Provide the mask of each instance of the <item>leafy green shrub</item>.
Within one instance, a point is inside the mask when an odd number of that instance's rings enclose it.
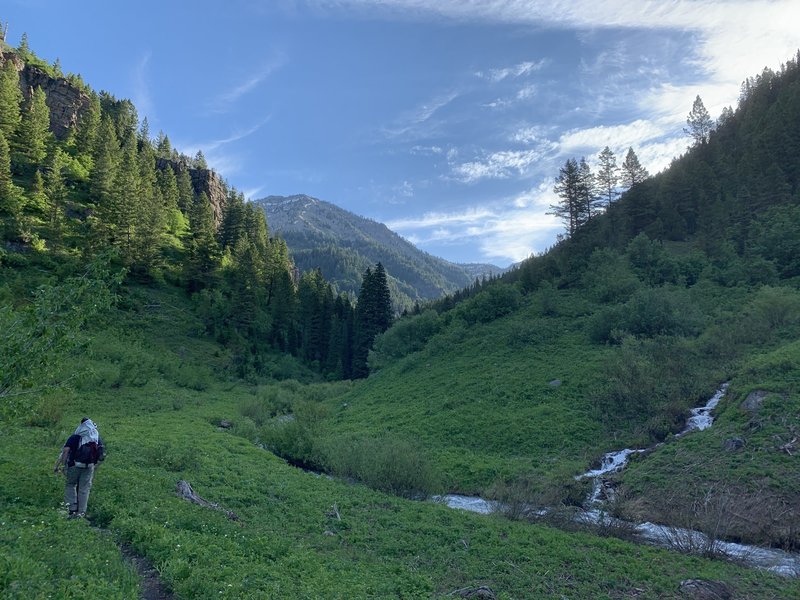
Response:
[[[611,341],[615,342],[621,340],[621,334],[627,333],[639,337],[653,337],[661,335],[691,335],[699,333],[702,317],[683,290],[670,291],[665,288],[648,289],[639,290],[625,305],[607,307],[597,312],[589,321],[588,325],[590,338],[597,342]]]
[[[332,473],[341,477],[352,478],[373,488],[409,498],[425,497],[440,490],[441,476],[417,443],[388,435],[380,438],[355,437],[353,438],[328,440],[323,449],[326,465]]]
[[[752,325],[759,329],[769,331],[796,324],[800,319],[800,292],[789,288],[764,286],[760,288],[755,296],[748,306],[747,311]]]
[[[197,449],[193,447],[177,445],[166,441],[150,445],[146,445],[141,448],[141,456],[147,465],[154,467],[159,467],[172,472],[178,472],[197,469],[199,465]]]
[[[519,307],[523,296],[515,286],[503,283],[490,285],[475,296],[457,307],[455,314],[469,324],[482,323],[487,323],[511,313]]]
[[[583,283],[595,301],[604,303],[625,301],[641,284],[632,271],[626,258],[610,249],[598,249],[591,255],[586,272],[583,277]]]
[[[441,330],[444,323],[435,310],[429,309],[418,315],[403,318],[396,322],[385,332],[377,336],[373,344],[373,350],[369,355],[369,364],[370,370],[377,370],[386,366],[407,355],[422,349],[430,338]]]

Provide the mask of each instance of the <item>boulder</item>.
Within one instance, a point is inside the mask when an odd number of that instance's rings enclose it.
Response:
[[[724,441],[723,446],[724,450],[730,452],[736,451],[744,447],[746,443],[744,439],[737,437],[733,438],[729,438]]]
[[[751,392],[741,404],[741,408],[752,414],[758,412],[764,400],[770,393],[769,391],[761,390],[756,390]]]
[[[681,582],[679,590],[684,597],[696,600],[728,600],[733,598],[733,594],[731,588],[725,583],[719,581],[696,579],[689,579]]]
[[[496,600],[496,596],[493,590],[487,586],[481,586],[477,588],[467,588],[463,590],[460,590],[460,597],[465,598],[479,600]]]
[[[552,387],[557,387],[561,385],[562,383],[563,382],[559,379],[553,379],[555,380],[551,380],[548,384],[549,385]]]

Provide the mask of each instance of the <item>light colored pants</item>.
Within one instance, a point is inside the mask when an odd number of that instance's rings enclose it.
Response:
[[[85,513],[92,484],[95,465],[89,465],[86,467],[69,467],[66,474],[65,495],[65,502],[69,507],[69,512]]]

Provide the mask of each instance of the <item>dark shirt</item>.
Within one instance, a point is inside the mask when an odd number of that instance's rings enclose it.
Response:
[[[70,467],[74,466],[74,458],[80,445],[81,437],[82,436],[74,434],[69,437],[64,446],[70,449],[67,466]]]

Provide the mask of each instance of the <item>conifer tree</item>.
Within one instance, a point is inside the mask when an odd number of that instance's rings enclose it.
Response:
[[[48,202],[46,193],[44,179],[41,170],[37,169],[34,173],[32,179],[30,189],[27,195],[26,209],[44,214],[47,213]]]
[[[560,198],[559,204],[550,205],[551,214],[561,219],[567,229],[569,235],[573,234],[581,222],[580,216],[582,211],[581,190],[581,178],[580,169],[577,162],[574,158],[569,158],[559,170],[559,174],[555,181],[554,191]]]
[[[214,232],[213,210],[205,192],[201,192],[194,200],[189,214],[190,230],[190,237],[188,247],[188,260],[186,264],[186,275],[189,285],[189,290],[193,292],[207,287],[211,282],[220,258],[220,250]]]
[[[142,273],[151,273],[156,266],[156,262],[160,254],[161,240],[165,223],[165,206],[157,180],[155,168],[155,152],[149,137],[149,129],[146,118],[142,125],[138,141],[139,149],[137,155],[138,170],[137,193],[134,205],[134,211],[136,227],[135,246],[135,259],[138,267]]]
[[[356,377],[366,377],[368,373],[367,357],[376,336],[386,330],[391,324],[392,316],[391,301],[386,272],[382,264],[378,263],[374,271],[368,268],[364,275],[355,311],[352,375]]]
[[[110,229],[111,242],[121,248],[126,262],[130,265],[134,260],[134,239],[139,196],[139,180],[136,139],[130,130],[123,144],[121,160],[115,174],[113,187],[108,204],[101,205],[103,219]]]
[[[694,140],[695,145],[701,145],[707,143],[711,132],[713,128],[713,121],[703,102],[699,95],[697,95],[687,119],[687,123],[688,127],[683,130]]]
[[[579,225],[586,223],[598,214],[600,210],[600,198],[597,193],[597,189],[596,178],[584,157],[582,157],[578,167],[579,183],[579,191],[580,203],[578,221]]]
[[[194,158],[194,164],[195,168],[200,169],[208,169],[208,165],[202,150],[198,150]]]
[[[43,161],[47,154],[47,145],[51,135],[49,130],[50,122],[50,112],[46,102],[46,95],[41,88],[37,87],[23,107],[21,121],[17,133],[15,146],[18,153],[27,165],[37,165]]]
[[[233,248],[246,230],[246,211],[245,207],[244,196],[234,189],[230,189],[227,194],[226,202],[223,211],[219,232],[219,240],[222,248]]]
[[[191,178],[188,169],[180,167],[176,176],[178,191],[178,207],[184,214],[188,214],[193,205],[195,196]]]
[[[67,192],[63,176],[64,160],[63,152],[57,146],[53,145],[49,153],[46,167],[45,188],[48,210],[48,217],[50,228],[54,235],[59,239],[63,229],[63,215]]]
[[[616,162],[616,158],[612,150],[607,146],[599,153],[599,170],[596,176],[597,180],[598,189],[602,195],[606,204],[611,204],[618,195],[616,190],[619,180],[619,169]]]
[[[10,60],[6,59],[0,72],[0,130],[3,134],[7,143],[10,143],[18,128],[21,121],[21,106],[23,99],[22,93],[19,86],[19,75],[14,63]]]
[[[21,210],[21,191],[13,182],[11,172],[11,168],[10,149],[2,130],[0,130],[0,216],[9,217],[7,225],[11,226],[4,232],[8,235],[15,235],[18,230],[17,218],[18,220]]]
[[[93,159],[100,130],[101,120],[101,108],[98,94],[92,93],[87,107],[80,115],[74,139],[76,149],[80,160],[90,171],[94,167]]]
[[[648,178],[650,173],[641,165],[637,156],[632,147],[629,148],[621,168],[621,173],[620,182],[625,188],[629,189]]]

